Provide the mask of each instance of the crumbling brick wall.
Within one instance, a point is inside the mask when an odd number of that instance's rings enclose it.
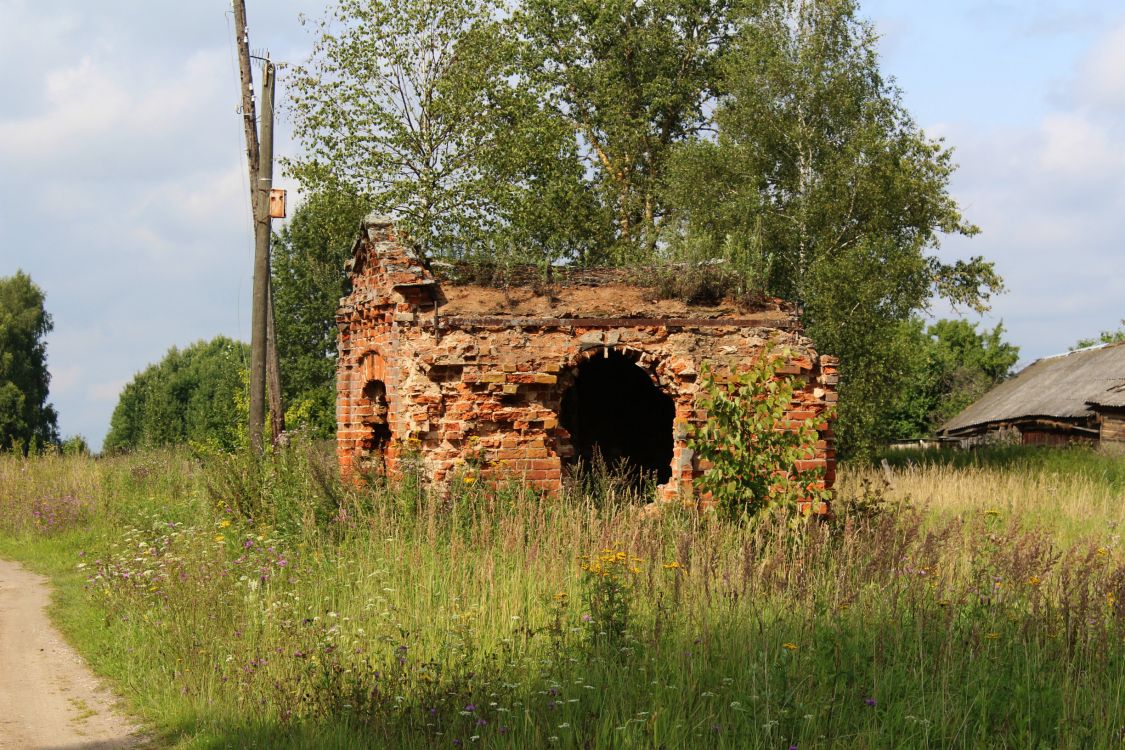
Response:
[[[768,344],[791,355],[782,372],[799,380],[787,420],[816,420],[821,435],[815,451],[799,468],[823,468],[828,486],[834,481],[835,465],[831,428],[821,415],[835,401],[836,361],[816,354],[791,311],[774,299],[751,311],[644,301],[647,290],[619,285],[571,293],[562,288],[543,295],[527,292],[518,301],[493,289],[439,283],[429,268],[400,243],[389,220],[369,216],[351,262],[352,291],[338,309],[338,456],[342,470],[395,474],[407,454],[415,455],[433,482],[515,478],[543,491],[559,490],[568,466],[592,450],[627,454],[659,472],[661,494],[667,499],[692,497],[692,481],[705,470],[686,443],[690,426],[707,418],[697,405],[697,377],[705,362],[719,378],[752,362]],[[629,408],[639,427],[629,435],[630,422],[603,420],[601,412]]]

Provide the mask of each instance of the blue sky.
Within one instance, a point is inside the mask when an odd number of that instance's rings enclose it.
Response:
[[[139,3],[134,0],[0,0],[0,231],[0,277],[22,268],[45,290],[56,328],[48,340],[52,393],[64,435],[81,434],[100,446],[120,390],[136,372],[161,358],[168,348],[221,334],[248,339],[251,241],[235,63],[227,0]],[[1125,231],[1125,8],[1116,0],[970,0],[935,2],[869,0],[860,6],[882,34],[883,71],[897,79],[917,123],[955,148],[960,167],[951,187],[967,216],[984,230],[978,238],[949,238],[940,253],[947,258],[983,255],[996,262],[1009,288],[983,320],[989,327],[1002,320],[1025,361],[1063,350],[1077,339],[1114,327],[1125,314],[1125,274],[1120,270]],[[319,15],[325,3],[312,0],[248,0],[252,42],[280,60],[301,60],[310,44],[297,14]],[[279,156],[291,149],[282,123]]]

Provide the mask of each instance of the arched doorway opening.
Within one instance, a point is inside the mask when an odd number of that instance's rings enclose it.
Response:
[[[580,363],[573,383],[562,395],[559,415],[560,425],[570,433],[575,455],[565,461],[583,475],[600,460],[611,471],[623,475],[632,486],[639,489],[652,482],[662,484],[670,480],[674,444],[673,427],[675,408],[673,400],[654,385],[648,374],[631,359],[618,351],[604,352]]]

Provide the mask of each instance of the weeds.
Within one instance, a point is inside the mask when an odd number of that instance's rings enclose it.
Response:
[[[648,516],[633,502],[593,502],[581,496],[539,497],[514,486],[492,489],[459,481],[452,493],[429,493],[419,485],[359,487],[314,474],[323,458],[306,446],[254,466],[172,455],[0,461],[5,525],[0,550],[32,559],[57,561],[56,580],[75,582],[67,621],[79,646],[177,746],[362,747],[828,747],[832,746],[1115,747],[1125,715],[1125,553],[1103,505],[1086,508],[1088,534],[1027,519],[993,493],[985,503],[926,495],[927,471],[955,480],[954,469],[917,467],[897,474],[893,488],[869,483],[859,499],[839,502],[832,523],[802,518],[778,508],[736,525],[699,512]],[[34,500],[65,497],[83,512],[50,533],[34,524]],[[1058,501],[1077,516],[1085,483],[1056,483]],[[1010,480],[1032,487],[1042,479],[1031,474]],[[914,503],[900,503],[908,486]]]

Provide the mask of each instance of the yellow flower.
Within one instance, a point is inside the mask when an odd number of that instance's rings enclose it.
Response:
[[[226,528],[230,526],[232,522],[228,519],[224,519],[219,523],[219,527],[222,528]]]
[[[683,566],[677,561],[670,561],[672,562],[665,563],[663,567],[670,570],[679,569]]]
[[[225,536],[222,534],[216,534],[214,537],[214,541],[217,542],[221,543],[225,541]]]
[[[472,475],[465,475],[462,480],[463,484],[468,485],[473,485],[476,481],[476,477]]]
[[[985,638],[989,640],[996,640],[1000,638],[1000,634],[997,632],[991,632],[986,634]]]
[[[1036,575],[1031,575],[1027,580],[1028,585],[1035,587],[1040,585],[1041,579]]]
[[[797,644],[791,642],[787,642],[782,644],[783,648],[790,651],[794,651],[798,648]]]
[[[1105,547],[1099,547],[1096,551],[1097,556],[1108,556],[1108,549]]]
[[[1106,601],[1108,606],[1113,607],[1117,600],[1115,594],[1112,592],[1106,592]]]
[[[1000,515],[1000,511],[995,509],[988,509],[984,511],[984,515],[991,516],[995,517]]]

